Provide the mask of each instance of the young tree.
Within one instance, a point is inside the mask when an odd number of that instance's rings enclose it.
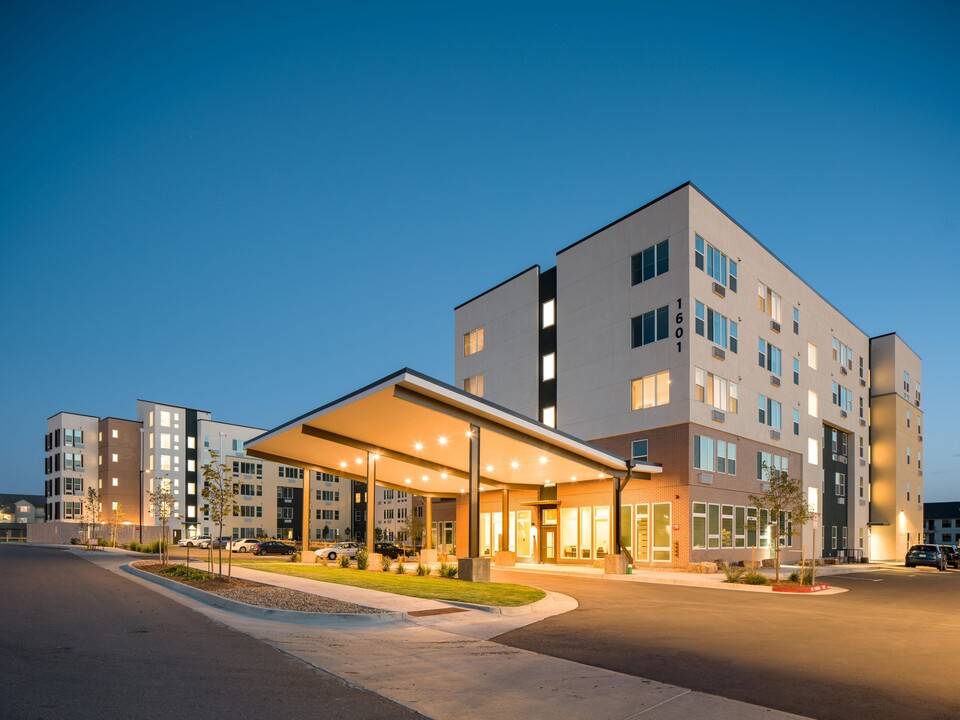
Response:
[[[771,542],[774,553],[775,581],[779,582],[780,554],[781,550],[780,537],[789,538],[799,533],[803,525],[810,520],[811,511],[804,493],[801,481],[789,477],[786,472],[773,469],[764,464],[763,469],[766,476],[767,487],[762,493],[748,496],[750,500],[761,512],[766,511],[773,527],[773,535]]]
[[[219,461],[219,453],[210,450],[211,461],[203,467],[204,487],[201,494],[208,506],[210,518],[218,529],[218,538],[223,537],[223,528],[226,518],[240,511],[235,500],[234,477],[231,469]],[[222,544],[218,542],[218,573],[222,578]],[[233,566],[228,565],[228,577]]]
[[[110,522],[111,536],[111,540],[114,546],[119,545],[119,528],[122,524],[124,515],[122,504],[118,502],[113,512]]]
[[[161,528],[161,535],[159,543],[160,559],[162,565],[167,565],[169,554],[167,539],[168,524],[171,518],[174,506],[175,498],[171,490],[170,479],[166,477],[156,477],[155,482],[155,490],[149,493],[155,517]]]
[[[423,518],[415,515],[411,510],[404,523],[404,529],[408,536],[415,551],[422,547],[425,528],[425,523]]]
[[[89,487],[86,493],[83,510],[83,515],[86,534],[86,542],[89,546],[93,538],[94,531],[98,527],[100,507],[100,494],[95,488]]]

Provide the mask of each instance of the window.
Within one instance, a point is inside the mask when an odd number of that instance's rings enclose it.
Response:
[[[812,465],[819,465],[819,444],[816,438],[808,438],[807,458],[807,462]]]
[[[542,411],[542,423],[549,427],[556,427],[556,410],[555,406],[544,407]]]
[[[484,393],[484,375],[482,373],[466,378],[463,383],[463,387],[465,391],[478,397],[482,397]]]
[[[846,493],[846,477],[845,473],[839,472],[835,472],[835,495],[838,497],[845,497]]]
[[[555,353],[550,353],[542,356],[542,380],[545,381],[554,380],[556,376],[556,357]]]
[[[781,430],[781,418],[782,408],[781,403],[765,396],[761,394],[758,397],[758,418],[760,423],[767,425],[777,430]]]
[[[768,370],[775,375],[779,377],[781,373],[782,354],[780,349],[761,338],[758,341],[758,354],[759,366]]]
[[[701,470],[714,471],[731,475],[736,475],[736,445],[726,441],[695,435],[693,444],[694,452],[694,467]]]
[[[303,469],[294,467],[282,466],[278,466],[278,475],[280,478],[293,479],[303,479]]]
[[[910,389],[910,377],[908,373],[904,370],[903,377],[903,388],[906,393],[909,393]]]
[[[164,454],[160,456],[160,471],[171,471],[171,456]]]
[[[170,433],[160,433],[160,449],[171,449],[171,437]]]
[[[781,321],[781,296],[775,292],[762,282],[758,282],[758,309],[762,312],[770,316],[773,321],[779,324]]]
[[[800,312],[798,307],[793,307],[793,328],[794,334],[799,334],[799,324]],[[862,363],[862,357],[861,359],[861,365]]]
[[[695,332],[699,335],[705,337],[716,344],[724,348],[728,348],[735,354],[738,350],[738,324],[700,302],[695,301]]]
[[[910,446],[906,446],[906,463],[909,465],[911,462],[911,450]]]
[[[464,357],[480,352],[484,346],[484,328],[481,327],[464,334],[463,339],[463,351]]]
[[[757,480],[764,481],[768,479],[775,473],[788,473],[788,458],[776,454],[759,451],[757,453]]]
[[[695,235],[695,264],[697,268],[704,271],[718,283],[734,292],[737,292],[737,263],[708,243],[701,236]]]
[[[243,452],[243,441],[235,439],[232,442],[232,450],[235,452]]]
[[[669,400],[669,370],[632,380],[632,409],[636,410],[668,404]]]
[[[188,459],[187,464],[187,468],[188,472],[196,472],[196,461],[192,459]]]
[[[807,342],[807,355],[808,367],[815,370],[817,369],[817,348],[813,343]]]
[[[168,411],[160,411],[160,423],[161,427],[171,427],[171,413]]]
[[[193,436],[188,436],[187,439],[187,448],[190,449],[195,449],[196,447],[196,438]]]
[[[835,337],[832,340],[832,354],[833,360],[837,361],[843,368],[853,370],[853,350]]]
[[[111,456],[111,461],[114,462],[118,462],[118,453],[112,453]]]
[[[832,386],[832,402],[846,412],[852,412],[852,391],[833,381]],[[909,410],[908,412],[908,427],[909,425]]]
[[[911,412],[908,408],[906,411],[906,426],[909,430],[911,423]]]
[[[800,432],[800,411],[794,407],[793,412],[793,429],[794,435],[799,436]]]
[[[664,240],[656,245],[647,248],[631,257],[631,285],[635,285],[668,272],[669,268],[669,248],[668,241]]]
[[[793,360],[793,381],[795,385],[799,385],[799,381],[800,361],[796,356]]]
[[[111,437],[114,439],[118,439],[119,436],[118,429],[112,429],[111,433]]]
[[[636,348],[668,337],[669,327],[668,306],[664,306],[655,310],[649,311],[632,319],[632,331],[631,348]]]
[[[808,390],[808,415],[814,417],[818,417],[819,414],[818,409],[818,397],[817,393],[811,390]]]
[[[551,299],[542,303],[542,328],[548,328],[554,326],[556,321],[555,312],[555,300]]]
[[[111,481],[111,485],[114,487],[117,487],[118,485],[118,478],[114,477]]]
[[[631,444],[631,456],[634,461],[644,462],[648,462],[648,440],[644,439],[640,440],[634,440]]]
[[[695,368],[695,400],[703,402],[725,412],[738,412],[738,387],[736,383],[699,368]]]

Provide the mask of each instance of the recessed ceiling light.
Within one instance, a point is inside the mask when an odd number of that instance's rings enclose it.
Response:
[[[421,475],[421,480],[424,482],[428,482],[429,479],[427,475],[423,475],[422,477]]]
[[[447,479],[448,476],[447,473],[441,473],[440,475],[441,479]]]
[[[493,472],[494,470],[494,466],[490,465],[487,465],[486,467],[486,471],[489,472]]]
[[[519,467],[519,462],[514,460],[514,461],[511,462],[511,468],[516,469]]]
[[[414,446],[415,450],[420,451],[423,449],[423,444],[419,442],[416,442]]]
[[[576,476],[571,476],[571,481],[576,482],[577,478]]]
[[[340,463],[340,467],[342,468],[346,468],[347,467],[347,463],[345,461],[341,461]]]
[[[362,464],[363,460],[360,458],[356,458],[356,464]]]
[[[442,445],[446,445],[448,441],[446,437],[441,435],[438,439],[439,444]],[[469,432],[468,435],[469,437]]]
[[[411,479],[410,478],[406,478],[405,481],[406,484],[410,484],[411,483]]]
[[[547,463],[547,459],[545,456],[541,456],[538,461],[542,464],[546,464]]]

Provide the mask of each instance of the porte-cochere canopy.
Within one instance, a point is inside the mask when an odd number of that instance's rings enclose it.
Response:
[[[403,369],[363,388],[294,419],[245,443],[248,455],[338,476],[430,497],[455,497],[470,494],[470,516],[478,514],[478,492],[496,489],[531,488],[607,478],[618,481],[662,472],[658,465],[634,463],[571,436],[410,369]],[[373,522],[368,523],[368,543],[372,543]],[[471,537],[471,557],[475,539]]]

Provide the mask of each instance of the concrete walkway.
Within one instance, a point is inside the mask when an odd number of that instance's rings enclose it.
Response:
[[[452,608],[450,604],[313,581],[243,568],[233,568],[236,576],[409,614],[406,620],[389,624],[320,627],[256,618],[223,610],[119,570],[133,559],[125,553],[73,551],[81,557],[139,583],[214,620],[256,638],[348,682],[377,693],[436,720],[487,720],[491,717],[517,716],[532,720],[574,717],[595,720],[677,720],[694,717],[705,720],[783,720],[801,717],[678,687],[497,644],[488,639],[507,631],[576,608],[575,600],[554,593],[523,614],[501,614],[475,610],[414,617],[409,613]]]

